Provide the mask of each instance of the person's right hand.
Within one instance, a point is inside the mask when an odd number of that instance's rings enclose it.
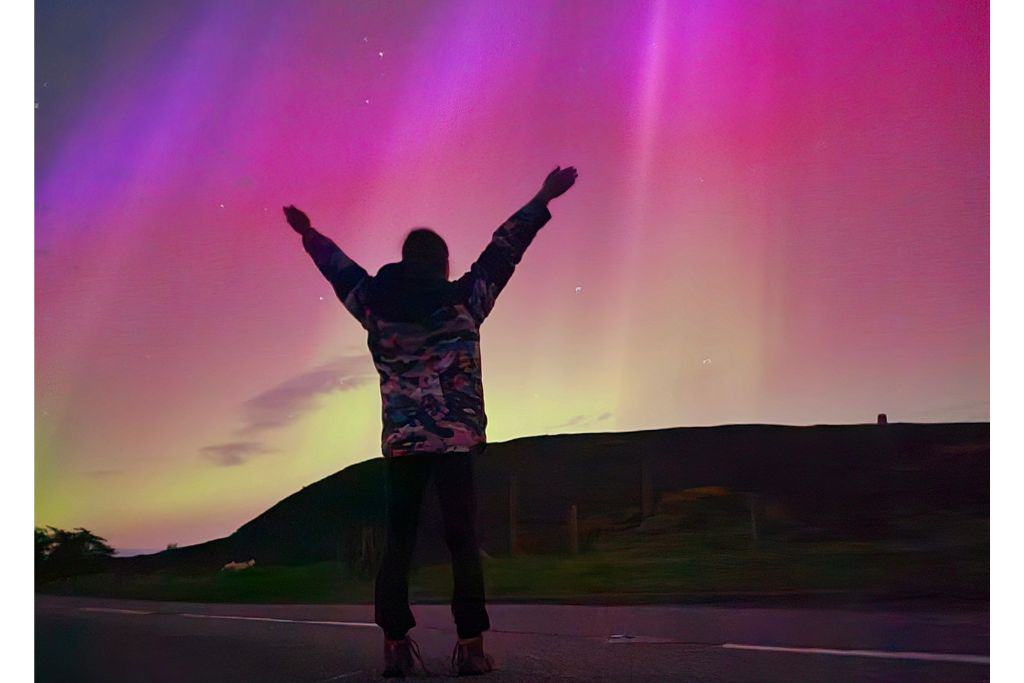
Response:
[[[282,207],[287,221],[294,230],[302,236],[311,229],[311,222],[307,215],[293,205]]]
[[[560,166],[555,168],[552,172],[548,174],[538,195],[538,198],[546,202],[563,194],[575,183],[577,176],[577,170],[573,167],[568,167],[563,170]]]

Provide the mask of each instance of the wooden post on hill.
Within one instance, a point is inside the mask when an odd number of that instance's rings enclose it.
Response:
[[[362,529],[362,533],[360,553],[360,561],[364,567],[372,567],[378,559],[376,531],[373,526],[364,525]]]
[[[508,494],[509,500],[509,551],[510,555],[516,555],[518,552],[518,505],[517,476],[512,473],[509,478],[509,490]]]
[[[579,541],[578,518],[578,509],[575,503],[570,506],[568,514],[568,525],[569,547],[570,553],[574,555],[579,554]]]
[[[641,518],[645,519],[653,515],[654,503],[651,467],[647,458],[642,458],[641,463]]]
[[[759,502],[759,498],[757,494],[752,493],[748,495],[748,502],[750,513],[751,543],[752,547],[756,549],[758,545],[759,538],[759,534],[757,514],[757,510]]]

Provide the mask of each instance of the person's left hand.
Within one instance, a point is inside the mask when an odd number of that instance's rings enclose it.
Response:
[[[546,203],[547,202],[563,194],[574,185],[577,177],[577,172],[574,166],[563,169],[559,166],[554,169],[545,179],[542,188],[538,194],[537,197]]]
[[[302,236],[311,229],[311,222],[307,215],[302,211],[293,205],[282,207],[287,221],[294,230]]]

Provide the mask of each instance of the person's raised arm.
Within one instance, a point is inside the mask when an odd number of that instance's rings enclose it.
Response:
[[[331,239],[323,235],[313,228],[307,214],[293,206],[282,207],[288,223],[302,238],[303,247],[311,257],[318,269],[331,284],[338,298],[344,305],[361,323],[365,325],[365,307],[362,294],[369,279],[368,273],[343,252]]]
[[[498,295],[507,283],[526,250],[540,229],[552,217],[546,205],[553,199],[563,194],[575,183],[577,172],[574,167],[562,168],[557,166],[546,178],[540,191],[526,204],[501,225],[494,233],[491,241],[461,280],[459,284],[466,288],[469,309],[478,324],[482,323],[492,309]]]

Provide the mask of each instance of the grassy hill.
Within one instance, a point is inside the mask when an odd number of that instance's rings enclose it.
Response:
[[[748,425],[533,437],[493,444],[476,460],[481,534],[491,595],[512,599],[649,599],[778,592],[926,595],[975,599],[988,598],[989,427],[988,423],[792,426]],[[369,579],[383,543],[383,459],[377,458],[348,467],[294,493],[223,539],[145,556],[112,559],[108,575],[79,578],[48,589],[182,599],[367,600]],[[450,582],[435,496],[427,491],[413,589],[420,598],[445,598]],[[233,577],[217,571],[227,561],[254,558],[258,566]],[[578,511],[577,554],[572,553],[568,520],[571,505]],[[516,547],[511,547],[510,506],[515,495]]]

